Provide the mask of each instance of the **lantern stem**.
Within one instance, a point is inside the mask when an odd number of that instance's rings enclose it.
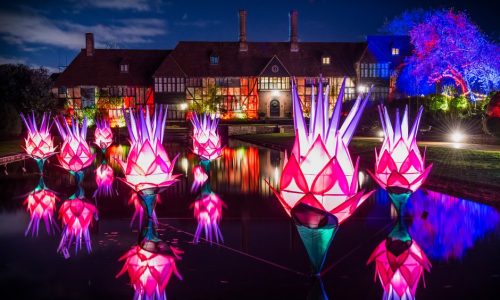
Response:
[[[39,170],[40,175],[41,174],[43,174],[44,162],[45,164],[46,158],[40,159],[41,158],[37,158],[35,159]]]
[[[80,187],[81,183],[82,183],[84,178],[84,174],[83,170],[80,170],[80,171],[73,172],[75,171],[70,171],[71,174],[75,177],[75,181],[78,187]]]
[[[292,209],[291,213],[298,232],[307,252],[315,275],[319,276],[328,252],[329,248],[338,229],[338,220],[334,215],[320,209],[304,204],[300,203]]]
[[[403,218],[405,211],[406,205],[410,197],[412,192],[410,190],[406,190],[404,191],[389,191],[389,196],[398,214],[398,218]]]
[[[153,215],[156,204],[157,195],[153,193],[151,194],[139,193],[141,204],[146,214],[147,221],[143,227],[139,240],[139,243],[143,249],[143,245],[149,242],[160,242],[161,240],[159,237]]]
[[[202,159],[200,162],[200,167],[201,165],[203,169],[208,176],[210,173],[210,167],[211,161],[209,160]]]

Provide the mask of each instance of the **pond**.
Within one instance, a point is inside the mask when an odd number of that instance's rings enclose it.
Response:
[[[307,253],[294,225],[266,183],[276,187],[283,165],[284,153],[230,139],[222,157],[212,163],[209,181],[211,190],[223,201],[220,225],[221,243],[205,241],[203,231],[198,244],[193,242],[197,226],[193,205],[199,198],[199,191],[192,192],[193,169],[199,162],[186,145],[168,144],[169,155],[180,153],[174,173],[181,174],[179,181],[162,193],[156,211],[161,236],[183,251],[177,265],[182,281],[173,275],[165,291],[169,299],[326,299],[382,299],[383,291],[373,263],[367,264],[371,254],[395,226],[397,216],[386,193],[379,189],[339,228],[327,255],[321,280],[312,275]],[[37,232],[34,223],[30,223],[30,215],[23,203],[39,182],[36,163],[30,159],[8,166],[8,174],[0,177],[1,200],[0,205],[0,284],[4,295],[12,295],[7,299],[133,299],[134,292],[127,275],[116,277],[124,263],[118,260],[137,242],[139,217],[133,220],[135,195],[127,185],[115,178],[112,196],[92,197],[95,190],[95,165],[87,171],[82,185],[87,199],[96,209],[90,231],[91,253],[87,252],[84,244],[77,254],[72,246],[66,254],[57,251],[61,240],[60,221],[56,213],[76,189],[73,176],[58,166],[54,157],[45,166],[44,183],[57,196],[50,235],[42,219]],[[420,281],[416,293],[419,299],[488,299],[492,291],[500,291],[500,214],[497,208],[421,188],[410,197],[406,220],[409,234],[426,255],[433,267],[424,273],[425,288]],[[108,151],[108,161],[113,167],[117,176],[121,176],[113,157],[126,157],[128,146],[112,146]],[[366,188],[376,188],[365,173],[361,184]]]

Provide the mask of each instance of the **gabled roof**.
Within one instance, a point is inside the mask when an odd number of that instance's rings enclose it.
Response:
[[[151,86],[153,82],[153,74],[165,58],[170,52],[170,50],[139,50],[117,49],[95,49],[93,56],[87,56],[84,48],[81,51],[66,69],[59,75],[53,86],[64,86],[68,87],[81,85],[104,86],[126,85],[131,86]],[[129,72],[120,72],[120,63],[125,63],[129,65]]]
[[[156,77],[168,76],[175,77],[186,77],[186,74],[175,60],[172,55],[168,55],[163,61],[159,67],[156,71],[153,76]]]
[[[276,77],[287,77],[291,75],[276,55],[274,55],[265,67],[260,73],[259,76]]]
[[[299,52],[290,52],[290,42],[248,42],[248,51],[239,52],[239,42],[179,42],[170,55],[188,77],[214,77],[247,76],[258,76],[274,56],[278,57],[281,62],[291,76],[305,76],[312,77],[321,74],[325,76],[356,76],[355,63],[359,61],[367,46],[365,42],[352,43],[322,42],[299,42]],[[170,71],[168,64],[163,65],[154,73],[169,76]],[[211,65],[209,57],[216,52],[220,59],[218,65]],[[321,57],[325,55],[331,56],[331,65],[322,65]]]

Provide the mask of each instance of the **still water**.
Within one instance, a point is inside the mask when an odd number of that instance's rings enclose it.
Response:
[[[169,155],[180,153],[175,173],[182,175],[179,181],[162,193],[156,211],[163,239],[170,240],[185,253],[177,264],[182,280],[173,276],[165,290],[169,299],[326,299],[381,299],[383,291],[372,264],[366,265],[371,253],[388,235],[395,223],[396,215],[385,192],[379,189],[351,218],[341,225],[328,253],[321,282],[309,275],[311,270],[306,252],[294,226],[266,183],[277,186],[284,157],[283,153],[230,140],[221,158],[212,163],[209,181],[212,190],[223,202],[220,225],[223,244],[205,242],[203,232],[198,243],[192,243],[198,225],[192,210],[200,194],[191,190],[193,179],[192,169],[199,163],[186,145],[168,145]],[[84,244],[77,254],[71,247],[66,259],[59,249],[61,237],[61,223],[56,213],[76,188],[74,178],[66,171],[58,167],[55,158],[51,158],[45,170],[44,183],[56,196],[53,220],[40,220],[37,233],[35,220],[30,222],[26,199],[39,182],[34,160],[8,165],[8,175],[0,176],[0,283],[3,299],[132,299],[134,293],[127,275],[116,278],[123,265],[118,259],[137,242],[139,217],[134,217],[134,193],[120,180],[114,179],[112,196],[92,197],[96,189],[94,167],[87,171],[83,184],[83,191],[96,211],[92,215],[89,240],[92,250],[89,255]],[[496,208],[421,188],[409,200],[407,212],[408,229],[411,236],[424,252],[432,265],[430,272],[424,275],[425,286],[420,282],[416,294],[419,299],[498,299],[500,290],[500,213]],[[108,163],[120,174],[114,158],[126,157],[128,148],[124,146],[112,146],[108,151]],[[365,188],[376,188],[366,174],[362,183]]]

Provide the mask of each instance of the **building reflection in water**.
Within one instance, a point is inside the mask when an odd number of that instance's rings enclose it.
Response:
[[[428,190],[424,191],[420,190],[414,194],[408,204],[407,211],[412,217],[412,223],[409,229],[412,236],[432,259],[443,261],[462,258],[466,252],[474,246],[477,241],[483,239],[487,234],[495,231],[500,224],[500,214],[493,207]]]

